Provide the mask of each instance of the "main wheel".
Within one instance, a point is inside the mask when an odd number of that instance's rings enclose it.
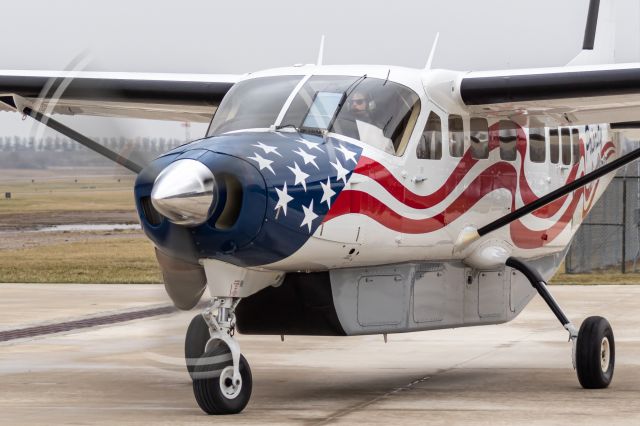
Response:
[[[187,369],[192,379],[193,379],[193,371],[197,362],[204,353],[206,344],[210,338],[210,333],[208,325],[200,313],[194,317],[190,323],[186,333],[184,350]]]
[[[615,363],[615,346],[614,337],[611,326],[607,320],[601,317],[594,316],[587,318],[582,324],[578,336],[576,346],[576,367],[579,381],[583,388],[590,389],[599,389],[608,387],[612,380]]]
[[[239,413],[245,408],[250,398],[252,390],[252,374],[247,360],[241,355],[239,368],[241,379],[239,384],[233,384],[233,369],[231,353],[227,345],[221,342],[214,348],[203,355],[196,364],[193,375],[193,389],[195,398],[199,406],[205,413],[218,415]]]

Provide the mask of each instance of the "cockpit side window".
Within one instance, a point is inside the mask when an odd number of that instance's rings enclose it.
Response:
[[[440,160],[442,156],[442,126],[440,117],[435,112],[430,112],[425,128],[422,134],[416,150],[416,155],[418,159]]]
[[[218,108],[207,133],[208,136],[214,136],[237,130],[261,128],[268,128],[274,124],[284,104],[296,85],[301,80],[302,76],[277,76],[251,79],[240,82],[233,86],[226,95]]]
[[[404,86],[390,81],[372,78],[365,78],[354,87],[348,95],[345,106],[339,111],[331,131],[353,137],[389,153],[399,155],[403,153],[420,111],[420,100],[416,93]]]

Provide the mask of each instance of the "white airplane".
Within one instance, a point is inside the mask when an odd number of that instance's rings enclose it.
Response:
[[[134,198],[143,230],[154,244],[167,292],[178,308],[192,309],[208,286],[212,305],[192,320],[186,335],[185,354],[197,404],[208,414],[239,413],[247,405],[252,391],[251,371],[234,336],[235,329],[246,334],[343,336],[394,333],[504,323],[516,317],[538,291],[568,332],[573,345],[573,363],[584,388],[606,388],[612,380],[616,355],[612,327],[603,317],[588,317],[578,330],[559,307],[545,285],[563,260],[572,237],[612,179],[612,171],[640,157],[640,149],[625,154],[621,133],[640,129],[640,64],[613,64],[612,1],[591,0],[582,52],[565,67],[484,72],[462,72],[430,68],[433,51],[425,70],[386,66],[323,66],[321,53],[317,64],[270,70],[243,75],[132,74],[128,73],[0,71],[0,99],[4,108],[29,116],[98,152],[138,174]],[[169,151],[145,166],[103,147],[52,118],[53,114],[137,117],[210,123],[206,137]]]

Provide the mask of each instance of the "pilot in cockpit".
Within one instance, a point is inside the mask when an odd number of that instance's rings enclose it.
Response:
[[[338,115],[335,126],[341,134],[357,139],[374,146],[388,153],[394,153],[394,148],[392,142],[388,138],[384,137],[382,130],[376,125],[374,114],[375,103],[367,92],[356,90],[348,97],[346,108],[342,113]]]
[[[356,139],[360,139],[360,135],[358,129],[358,122],[370,123],[372,119],[370,108],[371,101],[370,100],[369,95],[361,91],[355,91],[347,98],[345,108],[343,108],[337,118],[334,126],[339,133]]]
[[[366,122],[371,122],[371,117],[370,104],[372,103],[369,97],[366,93],[358,92],[354,92],[348,101],[348,107],[351,114],[355,119]]]

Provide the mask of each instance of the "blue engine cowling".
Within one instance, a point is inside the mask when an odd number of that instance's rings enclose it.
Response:
[[[139,174],[135,186],[135,201],[144,232],[165,255],[195,264],[200,258],[212,258],[245,267],[269,264],[290,256],[306,242],[322,222],[333,200],[338,196],[359,160],[361,149],[353,144],[317,136],[268,132],[246,132],[203,139],[177,148],[156,159]],[[197,226],[176,225],[160,215],[151,202],[151,195],[154,183],[159,174],[170,164],[181,159],[189,159],[199,161],[211,170],[216,182],[216,204],[212,206],[211,217],[204,223]],[[287,193],[286,204],[283,210],[283,189]],[[327,203],[327,186],[331,189],[332,195]],[[342,176],[335,175],[337,170],[341,170]],[[306,176],[301,183],[300,176]]]

